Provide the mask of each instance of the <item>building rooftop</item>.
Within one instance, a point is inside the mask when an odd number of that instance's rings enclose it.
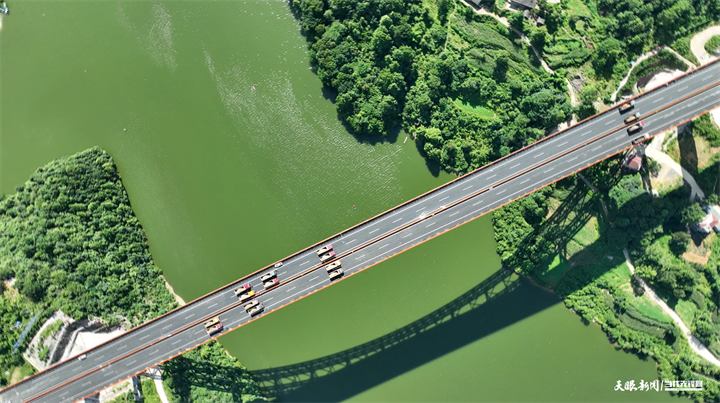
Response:
[[[538,0],[510,0],[510,2],[516,5],[519,5],[523,7],[531,9],[536,7],[538,2]]]
[[[638,155],[635,155],[628,159],[628,160],[625,165],[629,168],[638,171],[641,169],[642,165],[642,157]]]

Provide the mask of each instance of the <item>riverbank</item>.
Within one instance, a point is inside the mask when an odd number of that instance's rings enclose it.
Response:
[[[597,323],[613,344],[640,357],[652,356],[657,363],[658,378],[673,379],[683,366],[693,365],[693,378],[711,383],[701,392],[683,393],[698,401],[716,401],[717,395],[718,360],[690,332],[691,325],[676,324],[674,312],[652,291],[643,287],[645,281],[633,278],[634,267],[622,249],[632,247],[641,266],[640,276],[650,277],[656,287],[668,287],[649,273],[670,272],[667,261],[685,268],[675,246],[668,249],[669,236],[648,231],[658,226],[677,228],[673,215],[663,217],[656,210],[674,211],[676,218],[688,203],[688,192],[681,187],[668,190],[654,198],[646,192],[638,175],[621,175],[622,157],[617,157],[583,172],[594,189],[590,194],[578,176],[570,177],[543,191],[545,195],[531,195],[494,212],[495,234],[504,265],[530,278],[562,299],[565,305],[585,321]],[[688,291],[674,309],[683,310],[695,329],[697,317],[687,313],[691,303]],[[693,294],[692,299],[710,305],[711,297]],[[644,248],[634,240],[633,235],[646,237]],[[602,203],[609,202],[608,214],[603,214]],[[509,234],[524,233],[524,237],[512,239]],[[716,264],[712,262],[705,270],[715,270]],[[654,261],[664,255],[663,266]]]
[[[173,297],[178,304],[178,305],[182,306],[186,305],[186,303],[182,297],[175,293],[173,287],[169,284],[164,275],[161,275],[162,278],[165,286],[168,291]]]
[[[0,322],[3,326],[27,315],[21,303],[24,297],[57,311],[51,319],[40,325],[30,343],[22,343],[19,349],[27,360],[40,370],[51,364],[78,354],[122,333],[122,329],[112,333],[80,332],[90,318],[100,317],[105,320],[86,326],[94,331],[108,323],[119,323],[128,327],[136,326],[186,303],[174,291],[153,263],[144,230],[135,216],[114,160],[104,151],[96,147],[51,162],[40,169],[13,194],[0,200],[0,255],[18,264],[0,266],[0,279],[6,281],[14,277],[13,286],[1,299]],[[234,377],[222,381],[238,381],[240,385],[233,390],[234,395],[258,400],[257,386],[241,364]],[[0,370],[9,373],[18,360],[7,350],[0,355]],[[204,368],[213,368],[228,362],[228,357],[216,361],[203,355],[196,359]],[[57,251],[54,255],[38,254],[29,259],[23,251],[39,246]],[[8,336],[17,338],[21,328],[21,322],[12,327]],[[77,243],[73,241],[78,233],[94,242]],[[70,280],[85,277],[94,279],[84,285]],[[214,393],[215,400],[228,398],[227,392]],[[95,225],[104,222],[102,232],[107,238],[100,237]],[[74,267],[65,262],[79,260]],[[205,387],[192,387],[196,391],[205,391]],[[10,299],[16,288],[20,295]],[[66,326],[76,320],[78,327]],[[74,270],[85,270],[81,276]],[[208,370],[211,379],[214,371]]]

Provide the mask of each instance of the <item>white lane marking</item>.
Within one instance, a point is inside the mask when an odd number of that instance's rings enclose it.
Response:
[[[382,249],[390,245],[388,244],[386,244],[378,248],[381,249]]]
[[[505,189],[497,193],[498,195],[503,193],[507,191],[507,189]]]
[[[593,131],[588,131],[584,133],[579,135],[580,136],[582,137],[587,135],[588,134],[589,134]]]
[[[554,170],[554,167],[553,167],[545,171],[543,172],[546,173],[550,172]]]
[[[100,356],[95,358],[95,360],[100,360],[106,356],[104,354]]]
[[[213,307],[218,305],[218,303],[216,303],[212,305],[207,308],[213,308]]]
[[[119,347],[118,346],[118,350],[127,348],[127,344],[124,345]]]
[[[68,394],[69,393],[71,392],[69,391],[67,391],[63,393],[58,396],[61,397],[61,398]]]
[[[356,241],[356,238],[352,239],[351,241],[345,242],[345,245],[347,245]]]
[[[310,263],[310,261],[306,261],[306,262],[300,264],[300,266],[306,265],[306,264]]]
[[[495,174],[491,176],[486,179],[492,179],[492,178],[497,176],[497,174]]]
[[[473,187],[473,185],[469,185],[471,186],[468,186],[462,189],[462,191],[468,190],[469,189]]]
[[[613,120],[609,121],[604,125],[607,126],[611,124],[615,122],[611,121]]]
[[[316,279],[320,276],[316,276],[311,278],[308,280],[311,281]]]
[[[70,372],[75,372],[80,370],[81,369],[83,368],[79,367],[74,369]]]
[[[288,292],[289,292],[297,288],[298,287],[293,287],[287,290],[285,291]]]
[[[452,214],[449,215],[449,217],[451,217],[459,213],[459,212],[459,211]]]
[[[542,153],[540,153],[533,158],[537,158],[545,154],[544,153],[543,151]]]
[[[402,220],[402,218],[400,218],[392,222],[393,224],[397,222]]]
[[[136,360],[131,361],[133,362],[128,363],[128,365],[132,365],[138,361]]]
[[[416,210],[416,213],[421,211],[425,209],[425,207],[422,208],[418,210]]]
[[[577,156],[573,158],[567,161],[570,162],[576,160],[578,157]]]
[[[91,384],[92,382],[93,381],[89,381],[80,385],[83,387],[84,387]]]
[[[448,227],[461,220],[467,217],[474,215],[483,210],[483,208],[475,210],[459,218],[442,225],[441,228]],[[429,234],[423,234],[411,240],[401,244],[391,250],[395,250],[418,240]],[[526,191],[527,187],[512,194],[511,198],[516,195]],[[569,173],[579,165],[575,165],[568,169]],[[491,204],[495,204],[503,200],[499,200]],[[457,212],[452,215],[458,214]],[[582,162],[579,164],[582,165]]]
[[[52,382],[60,378],[58,377],[60,376],[57,376],[53,378],[48,381],[48,382]]]
[[[170,344],[175,345],[183,341],[182,339],[179,339],[175,341]]]
[[[369,234],[371,234],[379,230],[379,229],[379,228],[372,231],[369,232]]]
[[[270,297],[270,298],[265,299],[265,302],[272,300],[274,297]],[[317,278],[317,277],[318,276],[314,277]]]
[[[562,143],[557,146],[560,147],[568,143],[568,141],[566,141]]]
[[[474,206],[483,202],[485,200],[481,200],[477,202],[472,205]]]
[[[139,340],[143,340],[149,337],[150,337],[149,333],[148,335],[146,335],[140,338]],[[193,315],[195,314],[191,315],[189,316],[195,316]],[[187,318],[188,317],[184,318],[187,319]]]
[[[447,199],[451,196],[447,196],[439,200],[439,202],[443,202],[442,201]]]
[[[193,313],[189,315],[184,318],[184,319],[188,319],[196,315],[194,314],[196,313]]]
[[[429,224],[425,227],[427,228],[431,226],[436,224],[436,222],[433,222]]]
[[[408,233],[407,235],[401,237],[401,239],[403,239],[411,235],[412,235],[412,233]]]
[[[286,271],[281,271],[283,272],[279,272],[278,275],[282,275],[286,273]]]
[[[665,99],[664,97],[660,97],[660,98],[652,102],[654,104],[658,103],[659,102],[660,102]]]
[[[509,168],[509,169],[513,169],[521,165],[520,163],[519,163],[515,165]]]
[[[708,80],[712,78],[713,78],[713,76],[709,76],[705,78],[700,81],[703,82]]]
[[[526,179],[525,181],[519,183],[522,184],[523,184],[531,180],[530,179],[531,178]]]
[[[365,254],[364,254],[360,256],[355,259],[356,260],[363,258],[363,257],[367,255]]]
[[[595,151],[603,147],[602,145],[596,147],[592,149],[591,150],[591,151]]]
[[[692,107],[699,103],[701,101],[699,100],[696,101],[688,105],[688,107]]]
[[[687,85],[685,86],[680,88],[675,92],[680,92],[688,88],[689,86]]]

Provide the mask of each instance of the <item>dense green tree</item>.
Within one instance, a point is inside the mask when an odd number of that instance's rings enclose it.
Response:
[[[692,225],[696,224],[700,222],[705,218],[706,214],[702,208],[699,204],[694,203],[687,207],[682,211],[682,222],[687,225]]]

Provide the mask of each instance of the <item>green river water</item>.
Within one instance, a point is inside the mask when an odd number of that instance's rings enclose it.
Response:
[[[428,168],[411,140],[403,145],[404,134],[380,143],[350,135],[338,121],[333,105],[309,67],[304,39],[285,1],[236,1],[141,2],[137,1],[11,1],[11,15],[3,19],[0,31],[0,192],[10,193],[38,167],[55,158],[98,145],[115,157],[134,208],[148,234],[152,255],[177,293],[188,301],[453,178]],[[507,290],[491,281],[499,268],[489,215],[418,247],[223,337],[222,343],[254,371],[283,367],[300,382],[288,382],[279,400],[436,401],[652,401],[671,399],[666,392],[614,392],[616,381],[655,379],[654,363],[615,350],[596,325],[586,326],[555,297],[523,280],[510,281]],[[458,305],[455,316],[441,316],[422,331],[409,335],[401,329],[447,305]],[[475,303],[463,306],[455,300],[470,290],[482,295]],[[322,375],[306,381],[307,367]]]

